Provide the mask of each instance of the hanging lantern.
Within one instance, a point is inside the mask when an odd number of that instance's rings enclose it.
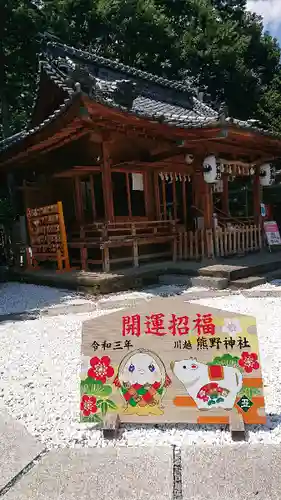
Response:
[[[206,157],[203,162],[203,173],[205,182],[209,184],[210,183],[215,183],[220,177],[220,165],[217,161],[216,157],[213,155],[209,155],[211,156]]]
[[[266,163],[268,164],[263,164],[260,168],[260,182],[261,186],[267,186],[272,185],[275,179],[275,168],[272,164]]]

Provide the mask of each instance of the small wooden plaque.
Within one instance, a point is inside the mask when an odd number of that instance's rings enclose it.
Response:
[[[81,401],[80,406],[81,422],[95,422],[107,429],[109,414],[111,422],[118,416],[119,422],[136,423],[162,423],[229,424],[233,432],[244,432],[244,424],[266,424],[262,377],[255,318],[185,302],[181,298],[156,298],[133,309],[120,311],[83,323],[82,344]]]

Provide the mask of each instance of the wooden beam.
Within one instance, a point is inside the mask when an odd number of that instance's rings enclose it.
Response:
[[[83,98],[90,115],[96,124],[100,120],[107,121],[113,125],[116,132],[116,127],[122,126],[124,131],[126,126],[131,130],[133,128],[140,133],[143,131],[144,133],[163,137],[166,136],[169,138],[172,136],[179,138],[185,139],[189,137],[198,138],[199,132],[201,137],[202,138],[215,135],[222,131],[222,126],[218,124],[217,126],[203,128],[201,127],[197,129],[194,128],[186,129],[178,127],[147,118],[142,118],[135,115],[111,108],[107,108],[101,104],[93,101],[86,97]]]
[[[72,128],[60,133],[55,136],[53,141],[47,140],[42,143],[38,144],[34,144],[32,147],[1,163],[1,167],[6,166],[12,163],[17,163],[25,161],[28,161],[36,155],[49,152],[62,146],[87,134],[89,132],[82,128],[71,127]]]
[[[115,109],[109,108],[105,109],[103,105],[96,102],[94,103],[89,98],[85,98],[86,106],[97,119],[102,116],[107,116],[112,123],[119,125],[120,123],[129,125],[130,129],[135,126],[135,128],[141,128],[147,133],[159,135],[170,138],[179,138],[187,140],[190,138],[197,138],[200,134],[200,140],[206,140],[211,137],[213,139],[223,139],[217,137],[218,133],[220,133],[222,129],[222,125],[214,125],[209,127],[194,129],[195,128],[185,129],[163,123],[138,117]],[[271,138],[254,131],[249,131],[227,124],[228,136],[239,136],[240,140],[244,137],[246,141],[250,138],[256,138],[259,143],[267,141],[269,148],[275,147],[281,154],[281,140]],[[265,153],[265,147],[261,148]]]
[[[276,157],[276,153],[274,156],[271,146],[263,147],[259,142],[246,140],[241,139],[236,137],[234,140],[217,138],[207,139],[202,143],[198,146],[197,150],[203,146],[205,150],[205,154],[216,153],[220,155],[227,153],[232,157],[240,156],[242,158],[250,158],[250,161],[256,163],[262,163],[266,161],[273,161]],[[281,155],[281,148],[280,153]]]

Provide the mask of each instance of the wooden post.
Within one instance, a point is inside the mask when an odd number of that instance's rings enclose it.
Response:
[[[126,177],[126,187],[127,195],[128,205],[129,219],[132,219],[132,209],[131,196],[130,189],[129,176],[128,172],[125,173]]]
[[[258,167],[256,172],[254,176],[253,189],[253,195],[254,211],[254,215],[255,223],[256,223],[258,227],[261,223],[261,211],[260,206],[262,198],[262,188],[260,184],[260,168]]]
[[[228,178],[228,174],[223,173],[222,176],[223,187],[222,198],[222,210],[225,214],[229,215],[229,189]]]
[[[186,187],[186,182],[183,181],[181,182],[182,188],[183,211],[184,225],[186,229],[187,227],[187,204]]]
[[[102,175],[103,194],[105,207],[105,217],[107,222],[112,222],[114,219],[113,193],[112,187],[111,168],[111,164],[109,150],[109,142],[103,142],[102,145],[103,156]]]
[[[204,186],[202,186],[203,193],[204,211],[204,221],[205,229],[212,229],[213,227],[213,198],[212,185],[208,184],[202,179]]]
[[[63,256],[65,268],[66,270],[70,270],[69,258],[67,241],[67,237],[64,220],[63,209],[62,202],[58,202],[57,204],[59,217],[59,224],[60,228],[61,240],[63,251]],[[61,251],[59,257],[61,263]]]
[[[166,220],[167,220],[167,212],[166,195],[166,186],[165,179],[161,179],[162,194],[163,208],[163,219]]]
[[[158,220],[161,220],[161,216],[160,199],[160,194],[158,177],[158,173],[157,171],[153,173],[154,184],[155,192],[155,196],[156,212],[156,216]]]
[[[93,222],[95,222],[97,218],[96,205],[95,199],[94,186],[94,177],[91,173],[90,176],[90,190],[91,194],[92,208],[93,218]]]
[[[195,172],[193,176],[192,186],[193,204],[197,209],[200,209],[201,191],[200,193],[201,177],[202,177],[200,172]]]
[[[232,438],[235,441],[244,441],[246,436],[245,435],[245,430],[243,418],[241,414],[234,408],[230,413],[229,420],[230,429]]]
[[[74,180],[74,191],[75,197],[74,195],[75,203],[75,209],[77,221],[80,225],[82,223],[83,219],[83,210],[82,201],[81,188],[80,177],[75,175]]]
[[[176,182],[175,175],[173,175],[172,185],[173,199],[173,216],[174,220],[177,220],[177,199],[176,186]]]
[[[150,171],[145,171],[144,173],[143,171],[144,185],[145,207],[145,213],[148,218],[152,220],[155,219],[157,200],[156,202],[156,198],[154,195],[153,183],[155,178],[156,178],[158,183],[158,177],[153,175]],[[159,191],[158,194],[159,196]]]

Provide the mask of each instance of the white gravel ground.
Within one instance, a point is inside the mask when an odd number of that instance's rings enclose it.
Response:
[[[267,291],[273,290],[271,291],[275,290],[280,292],[281,290],[281,280],[279,279],[275,279],[277,280],[273,280],[269,283],[262,284],[252,288],[252,290],[256,291],[257,290],[269,290]]]
[[[68,303],[69,301],[77,299],[78,294],[67,291],[49,287],[31,285],[16,283],[0,283],[0,315],[14,313],[20,313],[26,311],[32,312],[33,311],[45,307],[50,307],[57,304]]]
[[[76,446],[114,446],[114,442],[104,442],[100,431],[79,422],[79,385],[81,326],[84,320],[111,313],[117,310],[109,308],[85,314],[70,314],[51,317],[40,317],[34,320],[0,322],[0,403],[6,406],[11,414],[25,425],[30,433],[45,443],[47,447]],[[281,443],[281,386],[279,382],[279,375],[281,367],[281,315],[280,298],[252,298],[239,294],[226,297],[220,297],[196,300],[197,303],[256,316],[257,320],[265,388],[266,404],[268,422],[266,427],[249,427],[248,438],[251,443]],[[223,445],[232,443],[229,430],[223,426],[179,426],[125,426],[119,445],[201,444],[200,443]],[[0,315],[37,309],[63,303],[74,303],[83,299],[77,294],[46,287],[11,283],[0,286]],[[170,286],[142,292],[133,292],[133,296],[147,298],[159,293],[173,293]],[[187,289],[180,292],[198,292],[198,289]],[[132,294],[128,293],[115,296],[129,298]],[[281,287],[275,284],[270,286],[281,291]],[[174,293],[178,293],[179,287],[175,287]]]

